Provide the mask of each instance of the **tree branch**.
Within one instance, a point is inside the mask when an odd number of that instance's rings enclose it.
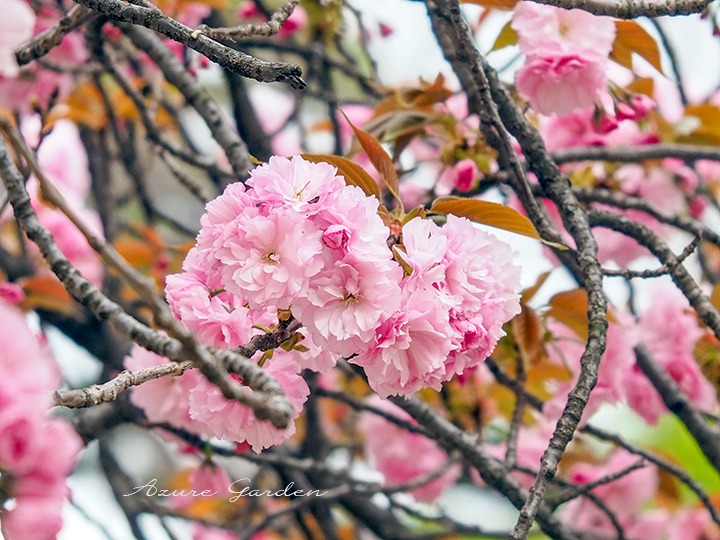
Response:
[[[676,158],[688,161],[705,160],[720,161],[720,150],[716,147],[688,145],[684,144],[656,144],[654,145],[601,147],[603,146],[571,148],[557,151],[552,154],[552,158],[557,164],[561,164],[585,161],[599,161],[632,162],[669,158]]]
[[[596,15],[608,16],[621,19],[633,19],[641,17],[653,17],[687,15],[703,12],[713,0],[531,0],[537,3],[567,9],[580,9]]]
[[[246,178],[249,171],[253,166],[250,160],[247,148],[218,105],[197,79],[192,77],[172,52],[165,46],[161,40],[147,30],[130,24],[120,24],[119,26],[137,48],[145,52],[158,66],[167,80],[176,87],[183,95],[188,103],[195,109],[205,122],[215,140],[224,151],[236,175],[241,179]]]
[[[247,359],[242,358],[229,351],[222,351],[223,358],[238,358],[237,365],[242,368],[244,382],[256,392],[247,393],[222,369],[208,348],[200,346],[192,334],[182,327],[171,317],[158,322],[175,328],[178,339],[173,339],[152,330],[132,317],[79,274],[60,250],[52,236],[40,223],[32,206],[22,177],[12,161],[4,139],[0,137],[0,173],[19,224],[31,240],[35,242],[53,272],[60,280],[71,295],[101,320],[107,320],[113,329],[151,351],[176,361],[193,360],[209,380],[219,388],[228,399],[236,400],[251,407],[259,419],[267,419],[280,428],[286,427],[292,417],[292,409],[278,384],[266,371]],[[14,133],[3,119],[5,132]]]
[[[65,36],[83,24],[98,16],[97,14],[83,6],[77,5],[72,8],[53,26],[47,29],[36,36],[28,43],[22,46],[15,51],[16,61],[21,66],[29,63],[46,55],[55,47],[60,45]]]
[[[680,419],[695,439],[703,453],[716,470],[720,471],[720,430],[708,423],[702,414],[695,409],[686,395],[670,376],[653,358],[645,346],[641,344],[635,348],[635,352],[637,365],[657,390],[668,409]]]
[[[131,4],[120,0],[73,0],[77,3],[102,14],[111,20],[139,25],[158,32],[198,52],[217,64],[243,76],[263,82],[283,82],[295,89],[304,89],[305,83],[301,78],[301,68],[296,65],[266,62],[225,46],[167,16],[152,4],[148,7]]]
[[[588,214],[592,226],[605,227],[622,233],[634,239],[653,253],[663,265],[675,259],[675,255],[664,242],[645,226],[617,213],[600,210],[591,210]],[[707,296],[703,292],[689,271],[682,264],[669,268],[669,273],[673,280],[703,321],[714,333],[716,337],[720,340],[720,315]]]

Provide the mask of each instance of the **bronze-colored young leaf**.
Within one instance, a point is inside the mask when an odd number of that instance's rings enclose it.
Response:
[[[500,33],[496,39],[490,51],[490,52],[502,49],[509,46],[515,45],[518,43],[519,37],[516,31],[512,28],[510,20],[502,29]]]
[[[535,295],[544,284],[551,273],[551,271],[547,271],[539,276],[534,285],[522,291],[520,300],[522,304],[528,303]]]
[[[647,77],[638,77],[625,87],[629,92],[644,94],[651,97],[654,95],[654,88],[655,86],[654,79]]]
[[[710,145],[717,144],[720,139],[720,107],[710,103],[687,106],[684,113],[685,118],[700,122],[691,133],[682,135],[677,138],[678,142],[693,144],[703,144]]]
[[[560,322],[575,332],[582,340],[587,340],[588,336],[588,317],[587,312],[588,306],[587,293],[584,289],[579,288],[568,291],[566,291],[555,294],[549,301],[549,309],[545,314]]]
[[[529,219],[510,207],[497,203],[485,201],[455,197],[442,197],[435,200],[429,212],[440,214],[451,214],[469,219],[476,222],[539,240],[558,249],[567,249],[566,246],[543,240]]]
[[[332,155],[310,154],[302,154],[302,158],[315,163],[322,162],[328,163],[334,166],[338,169],[338,173],[344,177],[347,184],[359,187],[367,196],[374,196],[380,200],[381,198],[381,192],[376,182],[362,167],[348,159],[343,157]]]
[[[716,309],[720,310],[720,284],[716,284],[713,288],[710,296],[710,300],[712,304]]]
[[[361,146],[368,156],[369,160],[379,173],[381,178],[394,197],[400,202],[399,193],[399,181],[393,161],[377,139],[367,132],[355,126],[346,115],[343,114],[347,122],[351,127]]]
[[[647,61],[656,69],[662,73],[661,57],[658,45],[649,33],[635,21],[616,21],[616,36],[611,54],[611,57],[617,62],[625,67],[632,70],[632,53],[636,53]]]
[[[534,365],[540,363],[546,354],[543,338],[543,329],[540,319],[534,310],[523,304],[521,307],[521,313],[512,319],[511,324],[512,332],[516,343],[522,355],[522,358],[526,365]]]
[[[57,280],[54,276],[44,275],[39,275],[20,279],[18,283],[22,288],[25,296],[19,306],[24,310],[42,309],[57,312],[69,315],[75,312],[77,305],[66,290],[61,282]]]

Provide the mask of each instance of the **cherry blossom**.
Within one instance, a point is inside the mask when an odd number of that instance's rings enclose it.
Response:
[[[371,464],[384,475],[385,481],[390,487],[414,481],[439,470],[448,462],[448,455],[433,441],[419,434],[408,432],[378,415],[371,412],[362,413],[358,428],[364,436],[366,454]],[[447,489],[455,483],[460,474],[460,468],[453,464],[438,477],[409,491],[418,501],[432,502],[439,498]],[[402,420],[414,422],[410,419],[409,415],[388,401],[374,397],[367,400],[367,404],[377,408]]]
[[[473,160],[465,159],[458,162],[453,168],[454,180],[454,184],[457,190],[461,192],[469,192],[478,178],[479,172],[477,166]]]
[[[699,410],[713,410],[717,404],[717,396],[714,389],[701,372],[693,354],[695,345],[703,333],[687,301],[680,292],[674,289],[659,289],[654,296],[651,304],[640,318],[639,325],[640,338],[653,358],[670,376]],[[660,396],[651,384],[641,373],[639,367],[634,366],[631,376],[624,381],[629,405],[650,424],[656,423],[660,415],[667,411]]]
[[[226,399],[219,390],[205,379],[201,379],[190,391],[189,406],[191,418],[202,424],[201,432],[216,437],[238,442],[247,441],[254,451],[259,452],[265,448],[280,444],[295,433],[295,423],[282,430],[275,427],[268,421],[257,419],[250,408],[240,403]],[[295,360],[292,354],[281,350],[276,350],[272,358],[267,361],[265,368],[277,381],[291,404],[296,418],[300,413],[309,393],[309,389],[303,378],[297,374]]]
[[[257,202],[265,205],[286,207],[305,216],[309,216],[320,210],[332,205],[332,201],[337,194],[345,185],[343,179],[336,175],[336,169],[328,164],[308,162],[299,156],[294,156],[290,160],[276,156],[272,156],[267,164],[261,165],[254,170],[247,184],[253,188],[252,192]]]
[[[4,346],[0,353],[0,365],[3,375],[0,385],[0,478],[4,483],[4,496],[13,499],[13,505],[9,511],[3,513],[1,527],[6,540],[54,540],[62,525],[61,510],[69,491],[65,483],[66,477],[71,473],[83,444],[71,426],[61,419],[47,415],[51,402],[51,392],[59,383],[58,370],[45,350],[39,347],[36,337],[31,333],[19,311],[0,301],[0,333],[5,332]],[[43,515],[42,524],[38,524],[37,515]],[[19,358],[25,359],[21,364]]]
[[[199,373],[192,371],[186,371],[183,375],[176,377],[165,377],[149,381],[133,389],[131,400],[133,404],[142,409],[150,422],[157,423],[168,423],[180,428],[195,430],[199,427],[190,417],[189,398],[191,390],[198,384],[202,377]],[[135,371],[168,363],[167,359],[135,345],[125,360],[125,365],[128,370]]]
[[[378,327],[374,347],[349,361],[363,367],[371,387],[380,397],[385,398],[391,395],[410,395],[423,388],[432,388],[439,390],[443,381],[448,379],[445,364],[452,345],[450,337],[452,330],[449,324],[448,308],[439,303],[435,294],[431,291],[415,290],[403,287],[402,303],[399,310]]]
[[[399,301],[399,287],[398,282],[402,273],[400,267],[390,261],[378,262],[367,262],[353,256],[349,256],[312,278],[308,291],[303,297],[297,298],[293,306],[293,311],[312,333],[313,340],[321,346],[326,346],[333,352],[347,356],[369,349],[379,321],[383,320],[393,313]]]
[[[606,58],[610,52],[615,38],[615,26],[611,18],[594,16],[585,11],[577,9],[568,10],[524,1],[518,3],[513,12],[512,27],[518,34],[520,51],[527,55],[550,54],[557,55],[579,53],[586,55],[593,55],[600,59]]]
[[[592,57],[584,56],[578,53],[561,56],[531,56],[523,68],[518,71],[516,81],[518,91],[523,98],[529,101],[531,105],[537,112],[547,115],[555,113],[562,116],[591,105],[600,98],[607,85],[607,80],[603,64]]]
[[[226,229],[222,248],[217,253],[218,260],[223,264],[222,281],[228,291],[246,298],[251,307],[261,307],[273,303],[281,308],[288,308],[294,299],[307,293],[309,279],[321,270],[323,263],[321,255],[323,247],[320,231],[301,216],[285,208],[269,208],[266,215],[255,216],[254,212],[241,214],[232,221]]]
[[[15,77],[19,71],[19,67],[16,61],[14,50],[32,37],[35,24],[35,15],[33,11],[24,0],[7,0],[4,6],[4,15],[0,22],[0,75],[7,77]]]

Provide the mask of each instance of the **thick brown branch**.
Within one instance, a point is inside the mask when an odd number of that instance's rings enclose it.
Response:
[[[425,0],[432,22],[435,35],[468,94],[469,109],[479,113],[482,121],[490,110],[492,126],[501,133],[507,129],[518,141],[531,169],[537,176],[546,194],[558,206],[565,226],[575,240],[578,252],[570,268],[588,291],[588,342],[580,361],[581,371],[547,449],[542,458],[539,473],[521,510],[519,519],[510,538],[516,540],[525,539],[539,509],[546,491],[557,470],[558,464],[578,425],[591,392],[597,381],[598,365],[605,346],[607,323],[605,316],[607,302],[602,291],[602,272],[596,256],[597,247],[585,214],[571,190],[570,185],[548,153],[538,132],[527,120],[501,82],[496,72],[479,53],[472,40],[457,0]],[[519,185],[520,193],[529,192],[529,186],[526,181]],[[527,196],[521,199],[525,205]],[[500,135],[503,140],[508,136]]]
[[[644,345],[639,345],[635,350],[637,365],[657,390],[668,409],[680,419],[697,442],[700,449],[716,470],[720,471],[720,430],[708,423],[700,412],[695,408],[682,390],[662,367],[657,363]]]
[[[249,360],[239,361],[238,366],[242,368],[244,382],[256,392],[248,393],[232,380],[214,357],[211,350],[199,345],[193,335],[183,328],[171,317],[157,322],[164,326],[172,326],[179,339],[173,339],[154,331],[132,317],[78,273],[58,247],[49,231],[41,225],[33,208],[22,177],[12,161],[4,140],[0,137],[0,176],[3,181],[16,218],[27,235],[38,247],[52,270],[72,296],[101,320],[107,320],[113,329],[151,351],[176,361],[192,360],[209,380],[219,388],[228,399],[234,399],[251,407],[259,419],[267,419],[280,428],[286,427],[292,416],[291,407],[278,384],[268,373]],[[6,124],[5,129],[10,134],[15,132]],[[227,355],[234,356],[230,351],[226,351]],[[36,175],[42,172],[35,168]]]
[[[18,65],[22,66],[40,58],[46,55],[55,47],[60,45],[65,36],[83,24],[93,19],[97,14],[83,6],[75,6],[53,26],[42,32],[36,36],[28,43],[15,51],[16,58]]]
[[[145,52],[158,66],[167,80],[176,87],[183,95],[188,103],[195,109],[205,122],[215,140],[224,151],[235,173],[239,178],[244,179],[252,167],[247,148],[219,106],[197,79],[192,77],[173,53],[153,34],[147,30],[130,24],[120,24],[119,26],[137,48]]]
[[[708,7],[712,0],[531,0],[537,3],[567,9],[580,9],[596,15],[608,16],[623,19],[633,19],[641,17],[653,17],[687,15],[700,13]]]
[[[720,161],[720,150],[716,147],[699,146],[680,144],[658,144],[656,145],[604,147],[591,147],[571,148],[554,152],[552,156],[556,163],[560,164],[587,161],[637,162],[647,160],[653,160],[669,158],[676,158],[688,161],[705,160]]]
[[[213,39],[218,40],[228,39],[232,40],[252,36],[270,37],[276,34],[280,31],[287,20],[292,14],[299,0],[291,0],[274,12],[269,21],[261,24],[247,24],[234,27],[226,27],[212,28],[206,25],[202,25],[197,29],[205,35]]]
[[[301,70],[299,66],[282,63],[272,63],[263,61],[225,46],[213,40],[167,16],[160,10],[153,6],[148,7],[130,4],[121,0],[73,0],[77,3],[102,14],[114,21],[130,23],[156,31],[198,52],[217,64],[243,76],[263,82],[283,82],[296,89],[304,89],[305,83],[301,78]]]

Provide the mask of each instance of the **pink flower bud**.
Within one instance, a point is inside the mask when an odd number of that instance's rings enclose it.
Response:
[[[280,36],[285,37],[289,36],[300,30],[308,26],[308,17],[303,8],[297,6],[290,17],[286,21],[280,31]]]
[[[605,114],[601,117],[600,117],[595,125],[595,131],[604,135],[609,133],[613,131],[618,128],[618,123],[617,118],[609,114]]]
[[[692,199],[689,203],[689,210],[692,216],[697,219],[701,218],[710,204],[707,198],[703,196],[699,196]]]
[[[0,299],[10,304],[17,304],[21,302],[25,296],[23,290],[17,285],[13,283],[6,282],[4,283],[0,283]]]
[[[388,37],[394,33],[394,28],[384,23],[380,23],[379,27],[380,33],[380,35],[384,38]]]
[[[323,243],[332,250],[346,250],[350,235],[350,230],[346,227],[342,225],[330,225],[325,231],[322,236]]]
[[[471,190],[477,177],[479,175],[477,167],[474,161],[470,159],[463,159],[456,164],[453,169],[453,178],[456,189],[461,192],[467,192]]]
[[[638,114],[636,110],[630,105],[626,103],[622,102],[618,102],[615,106],[615,110],[616,114],[618,120],[624,120],[628,119],[630,120],[634,120],[638,119]]]
[[[102,28],[102,32],[106,39],[112,42],[119,40],[122,35],[122,31],[118,27],[114,26],[107,22]]]
[[[656,107],[655,102],[649,97],[643,94],[639,94],[632,97],[632,106],[635,111],[637,119],[641,119],[645,117],[648,113]]]
[[[239,18],[243,19],[247,19],[258,18],[261,14],[258,8],[254,2],[250,1],[246,1],[238,6],[237,14]]]

